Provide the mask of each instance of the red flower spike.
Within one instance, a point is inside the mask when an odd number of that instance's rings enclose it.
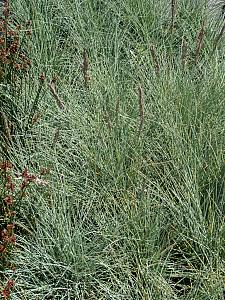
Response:
[[[12,30],[11,30],[7,33],[11,36],[17,35],[16,34],[16,32]]]
[[[3,253],[5,250],[5,245],[0,245],[0,253]]]
[[[14,234],[10,239],[11,242],[14,246],[16,243],[16,235]]]
[[[12,44],[9,49],[12,54],[18,53],[17,52],[19,48],[19,45],[16,43],[12,43]]]
[[[13,196],[11,195],[7,195],[9,196],[6,196],[4,200],[7,205],[10,206],[13,204]]]
[[[7,180],[6,187],[7,190],[11,190],[13,192],[15,188],[15,185],[12,181],[12,176],[7,176]]]
[[[28,182],[31,181],[35,181],[36,177],[35,175],[29,174],[27,169],[25,169],[22,173],[22,177],[25,179],[23,180]]]
[[[23,175],[21,176],[26,178],[29,174],[28,175],[28,170],[25,168],[21,175]]]
[[[7,182],[12,182],[12,176],[8,175],[7,178]]]
[[[11,279],[9,279],[6,285],[6,286],[2,292],[2,296],[3,296],[5,300],[8,299],[10,299],[10,296],[11,290],[14,286],[15,285],[15,281]]]
[[[8,243],[9,241],[9,237],[7,229],[3,229],[1,233],[2,240],[4,243]]]
[[[17,71],[21,69],[21,64],[16,63],[15,65],[14,63],[14,67]]]
[[[5,288],[2,293],[3,296],[5,300],[10,298],[10,290],[7,288]]]
[[[8,289],[12,289],[14,287],[15,283],[15,281],[11,279],[9,279],[7,283],[7,287]]]
[[[12,191],[13,192],[15,188],[15,184],[12,182],[6,184],[6,189]]]
[[[10,169],[12,169],[12,164],[8,161],[4,161],[0,163],[0,169],[6,171]]]

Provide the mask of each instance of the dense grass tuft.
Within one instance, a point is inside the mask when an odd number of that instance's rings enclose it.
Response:
[[[171,1],[127,0],[94,1],[15,0],[12,4],[16,17],[20,21],[31,19],[33,28],[31,55],[32,60],[33,84],[38,86],[39,74],[44,73],[46,77],[45,92],[38,104],[37,111],[39,118],[32,127],[32,133],[22,142],[14,143],[9,154],[11,161],[21,169],[27,167],[35,173],[43,167],[50,169],[49,186],[29,193],[19,215],[24,228],[19,237],[15,255],[16,273],[16,283],[12,299],[69,299],[109,299],[120,300],[147,299],[224,300],[225,257],[224,154],[224,92],[225,88],[223,23],[215,19],[218,14],[210,13],[206,1],[176,1],[172,11]],[[64,108],[59,105],[59,98]]]

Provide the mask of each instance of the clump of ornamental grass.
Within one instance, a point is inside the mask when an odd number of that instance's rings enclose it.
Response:
[[[45,185],[48,183],[39,177],[33,174],[30,174],[26,168],[21,174],[16,174],[13,167],[12,163],[8,161],[2,161],[0,164],[0,231],[0,281],[2,285],[0,285],[0,292],[4,299],[10,299],[11,291],[15,285],[15,281],[13,278],[13,276],[9,278],[7,274],[11,269],[11,273],[16,270],[16,268],[12,261],[14,249],[16,246],[17,216],[17,209],[21,204],[21,203],[26,196],[26,193],[30,183],[35,183],[41,185]]]

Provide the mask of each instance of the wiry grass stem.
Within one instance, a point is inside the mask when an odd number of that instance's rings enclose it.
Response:
[[[197,43],[195,55],[195,64],[197,64],[200,54],[201,51],[203,46],[203,41],[205,33],[205,30],[204,26],[205,28],[204,22],[202,22],[200,31],[197,38]]]
[[[56,93],[56,89],[55,80],[53,80],[49,83],[49,87],[52,95],[56,101],[56,103],[60,110],[64,111],[65,109],[65,105],[61,98],[59,96],[57,92]]]
[[[139,85],[138,92],[139,108],[140,123],[139,128],[138,135],[139,137],[143,128],[145,116],[144,105],[144,92],[142,87],[140,86]]]

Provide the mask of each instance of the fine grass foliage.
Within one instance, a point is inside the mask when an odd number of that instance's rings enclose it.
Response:
[[[225,81],[223,55],[224,49],[223,23],[214,21],[206,1],[176,1],[172,13],[171,2],[139,0],[125,1],[69,1],[45,0],[36,1],[16,0],[11,4],[18,20],[32,20],[32,44],[31,55],[34,75],[33,84],[38,86],[40,73],[45,73],[44,92],[37,109],[40,117],[30,131],[30,137],[11,146],[9,156],[12,163],[22,169],[26,167],[35,174],[43,167],[50,169],[48,188],[35,189],[19,212],[25,230],[19,235],[14,257],[16,268],[12,299],[116,299],[120,300],[147,299],[224,300],[225,257],[224,192],[224,95]]]

